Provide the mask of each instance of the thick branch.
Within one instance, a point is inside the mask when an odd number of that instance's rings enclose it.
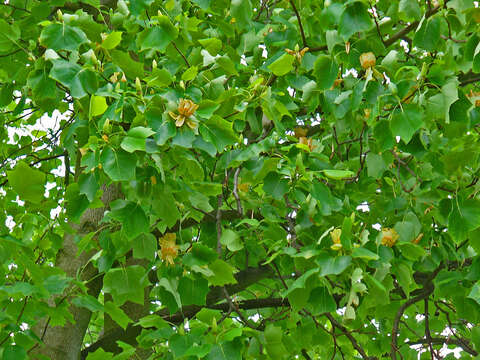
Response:
[[[391,335],[391,351],[390,355],[393,360],[396,360],[396,355],[398,350],[397,343],[397,339],[400,321],[403,315],[407,308],[414,304],[427,298],[433,293],[434,287],[432,281],[436,276],[446,265],[442,263],[443,264],[439,265],[435,271],[427,276],[424,281],[424,287],[418,295],[412,298],[407,301],[399,308],[395,317]]]
[[[200,306],[194,305],[183,307],[181,311],[171,315],[166,308],[157,313],[166,320],[175,324],[181,323],[184,319],[191,318],[204,307],[209,308],[223,310],[224,308],[229,309],[229,303],[224,303],[218,304],[216,303],[224,298],[223,287],[218,286],[211,289],[206,298],[206,306]],[[88,353],[92,352],[101,347],[106,351],[115,351],[117,348],[116,341],[120,340],[133,345],[136,343],[136,338],[140,333],[142,329],[140,326],[135,326],[131,324],[127,327],[126,331],[119,329],[114,329],[106,334],[94,344],[82,351],[82,359],[85,359]],[[273,274],[273,272],[269,266],[261,266],[257,268],[251,268],[238,272],[235,276],[237,283],[225,287],[229,294],[235,294],[245,289],[251,285]],[[260,299],[256,300],[246,300],[239,303],[238,307],[244,310],[256,308],[282,306],[288,306],[287,300],[269,299]]]

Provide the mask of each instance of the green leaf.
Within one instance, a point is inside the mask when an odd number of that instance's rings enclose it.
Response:
[[[206,279],[200,278],[196,279],[192,279],[185,277],[181,277],[178,286],[178,292],[181,297],[181,301],[183,305],[197,305],[202,306],[206,304],[206,296],[209,291],[208,282]]]
[[[224,70],[226,75],[229,76],[238,75],[238,71],[236,69],[235,65],[232,60],[229,57],[225,56],[221,56],[223,57],[219,57],[216,59],[216,63]]]
[[[104,291],[110,293],[112,296],[115,304],[119,306],[123,305],[126,301],[130,301],[142,305],[144,304],[144,287],[149,284],[148,278],[144,268],[136,265],[126,267],[110,269],[104,276]]]
[[[326,55],[321,55],[317,57],[314,65],[314,69],[313,73],[317,80],[317,89],[322,90],[330,89],[333,85],[339,73],[339,67],[337,63],[330,57]]]
[[[197,76],[198,70],[197,66],[191,66],[183,73],[181,78],[185,81],[189,81],[192,80]]]
[[[387,290],[383,284],[374,277],[367,273],[364,273],[364,280],[368,287],[368,297],[369,301],[371,301],[373,305],[383,305],[389,303],[389,294]]]
[[[313,198],[317,200],[320,211],[322,215],[329,215],[333,212],[338,211],[342,208],[342,202],[337,198],[333,196],[329,188],[323,183],[319,181],[313,181],[312,184],[311,194]]]
[[[220,104],[210,100],[204,100],[199,104],[199,108],[197,110],[195,114],[200,117],[202,118],[209,119],[213,114],[220,106]]]
[[[101,96],[96,96],[92,95],[90,99],[90,110],[89,108],[90,119],[93,117],[101,115],[106,111],[108,107],[105,97]]]
[[[29,201],[33,203],[40,203],[44,198],[46,177],[44,173],[40,171],[30,167],[25,163],[21,161],[15,167],[13,171],[7,171],[7,176],[9,183],[12,187],[24,201]]]
[[[337,307],[334,299],[327,287],[315,287],[310,293],[308,301],[308,307],[313,315],[318,315],[326,313],[336,311]]]
[[[141,15],[144,11],[148,9],[150,5],[155,1],[153,0],[137,0],[133,1],[129,1],[129,8],[132,14],[136,16]]]
[[[285,53],[267,67],[277,76],[281,76],[285,75],[290,72],[293,68],[293,64],[295,59],[294,56]]]
[[[155,255],[157,251],[157,239],[152,234],[148,233],[143,233],[133,240],[133,254],[134,258],[141,259],[146,259],[151,261],[155,261]]]
[[[152,71],[151,75],[144,79],[147,83],[149,87],[150,86],[161,88],[169,86],[173,81],[173,78],[171,74],[167,70],[162,68],[162,69],[157,68]]]
[[[320,266],[321,270],[320,275],[323,276],[334,274],[335,275],[341,274],[351,263],[351,256],[342,256],[332,257],[327,254],[322,254],[317,258],[316,263]]]
[[[79,193],[81,194],[85,194],[88,200],[88,201],[92,202],[94,200],[96,193],[99,188],[99,187],[95,174],[91,172],[87,172],[89,173],[84,173],[80,175],[78,182],[79,188]]]
[[[387,169],[387,168],[386,164],[381,155],[370,152],[366,157],[367,173],[369,177],[378,178],[380,178]]]
[[[70,26],[64,23],[60,24],[57,23],[46,26],[43,30],[40,35],[40,44],[46,48],[50,48],[56,51],[63,50],[73,51],[78,49],[81,44],[88,42],[87,36],[85,34],[80,28]]]
[[[136,77],[143,78],[144,72],[143,64],[139,62],[133,60],[128,53],[118,50],[114,50],[110,52],[113,62],[121,68],[125,73],[127,77],[131,79],[135,79]]]
[[[107,314],[122,328],[125,330],[129,323],[133,322],[132,321],[119,306],[115,305],[113,302],[109,301],[104,304],[104,309]]]
[[[459,200],[458,204],[455,198],[452,202],[452,208],[448,217],[448,232],[457,244],[466,239],[469,231],[472,231],[480,227],[480,201],[475,199]]]
[[[336,180],[341,180],[343,179],[352,177],[355,173],[349,170],[335,170],[331,169],[333,170],[322,170],[326,177]]]
[[[218,152],[223,152],[226,146],[232,145],[238,141],[238,137],[233,130],[232,123],[224,119],[217,115],[213,115],[206,121],[201,123],[201,125],[199,129],[201,134],[205,141],[212,143],[216,148]]]
[[[400,0],[399,5],[399,11],[400,13],[405,15],[404,19],[408,21],[409,20],[420,20],[420,19],[422,15],[419,3],[415,0]]]
[[[120,43],[122,39],[122,32],[120,31],[113,31],[105,37],[102,42],[102,46],[104,49],[111,50],[118,46]]]
[[[436,51],[438,47],[439,42],[441,39],[440,35],[441,25],[441,21],[439,17],[431,17],[429,18],[423,21],[423,22],[419,29],[415,33],[413,40],[413,46],[423,49],[427,51]]]
[[[223,229],[222,235],[220,240],[222,245],[225,245],[228,249],[230,251],[235,252],[240,250],[244,247],[242,242],[239,238],[236,232],[233,231],[229,229],[225,229],[224,231]]]
[[[354,248],[352,252],[352,258],[360,258],[368,261],[373,260],[378,260],[379,258],[379,256],[375,253],[365,248],[361,247],[357,248]]]
[[[411,242],[416,238],[419,233],[421,229],[421,225],[416,215],[412,212],[407,212],[403,217],[402,221],[396,223],[394,228],[400,236],[399,239],[402,242]]]
[[[90,202],[86,196],[82,194],[80,194],[79,185],[78,183],[73,183],[68,186],[65,193],[66,206],[66,210],[67,214],[72,221],[78,223],[82,215],[87,208],[90,204]]]
[[[231,3],[230,12],[236,23],[240,29],[246,29],[250,26],[253,15],[251,0],[232,0]]]
[[[134,127],[129,130],[126,137],[123,140],[120,146],[126,151],[130,153],[137,151],[146,151],[146,138],[156,133],[149,128],[141,127]]]
[[[191,251],[184,255],[182,260],[185,265],[190,267],[195,266],[203,266],[208,264],[214,261],[218,256],[218,255],[215,251],[204,245],[199,243],[194,243],[192,247]]]
[[[116,200],[111,203],[111,210],[110,215],[115,219],[122,222],[122,228],[124,232],[128,239],[134,238],[143,233],[148,233],[149,227],[149,221],[146,215],[141,206],[131,201],[120,200]]]
[[[22,346],[16,345],[6,345],[3,351],[3,355],[2,359],[5,360],[22,360],[27,359],[27,355],[26,351]]]
[[[180,218],[180,213],[176,205],[176,201],[174,197],[171,193],[167,191],[163,191],[163,189],[158,186],[154,187],[154,192],[152,202],[152,206],[155,213],[165,224],[169,228],[173,227]]]
[[[242,360],[242,347],[241,343],[233,341],[228,342],[224,342],[214,345],[211,349],[207,357],[204,358],[207,360]]]
[[[411,104],[403,104],[403,110],[397,110],[394,112],[392,120],[390,125],[392,133],[399,136],[405,144],[408,144],[413,136],[417,130],[421,128],[423,124],[422,115],[422,111],[418,106]]]
[[[163,287],[166,291],[172,295],[175,300],[176,304],[180,309],[182,305],[180,295],[177,289],[177,281],[173,279],[163,278],[161,278],[158,283],[159,286]]]
[[[424,249],[420,246],[413,243],[407,242],[397,242],[396,246],[400,251],[405,258],[414,261],[421,259],[424,255],[425,257],[426,253]]]
[[[216,56],[218,53],[222,48],[222,43],[219,39],[215,38],[209,38],[207,39],[202,39],[198,40],[199,42],[212,56]]]
[[[113,181],[127,181],[135,178],[135,171],[137,159],[135,155],[126,152],[122,150],[115,150],[110,147],[106,147],[102,152],[100,157],[100,161],[105,172]]]
[[[215,286],[222,286],[228,284],[232,284],[237,282],[233,275],[237,270],[233,266],[222,260],[218,259],[207,266],[214,274],[213,276],[207,277],[209,283]]]
[[[18,47],[17,43],[20,38],[21,34],[21,30],[15,22],[12,24],[7,23],[4,19],[0,19],[0,51],[5,52],[10,51],[13,47]]]
[[[264,333],[266,344],[266,349],[269,356],[273,359],[281,359],[285,357],[285,355],[289,353],[282,342],[283,332],[282,328],[269,323],[265,329]]]
[[[104,306],[94,297],[90,295],[83,295],[73,299],[72,302],[75,306],[80,307],[86,308],[92,312],[97,312],[102,311],[104,310]]]
[[[98,348],[95,352],[90,352],[87,357],[86,360],[109,360],[113,359],[113,353],[107,352],[105,352],[102,348]]]
[[[370,14],[369,15],[367,6],[362,2],[357,1],[346,5],[346,6],[341,16],[339,26],[339,34],[347,41],[353,34],[357,32],[361,32],[369,30],[373,25]]]
[[[82,67],[77,64],[62,60],[53,60],[53,66],[50,72],[50,77],[67,87],[74,98],[81,98],[89,94],[93,94],[98,88],[98,81],[95,73],[88,69]]]
[[[274,172],[270,172],[264,179],[263,191],[269,195],[278,200],[282,199],[283,195],[285,195],[289,189],[288,180],[282,178],[278,173]]]
[[[161,14],[158,18],[159,22],[159,26],[155,26],[144,29],[138,36],[137,41],[137,46],[142,50],[152,49],[157,51],[164,52],[171,41],[175,39],[178,35],[178,31],[173,25],[170,21],[167,16]]]
[[[478,303],[480,306],[480,281],[477,281],[471,289],[471,290],[467,297],[472,299]]]

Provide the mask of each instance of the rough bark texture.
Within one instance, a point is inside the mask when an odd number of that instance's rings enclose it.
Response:
[[[91,312],[84,308],[78,308],[72,305],[70,311],[75,320],[74,324],[68,322],[63,326],[49,327],[49,319],[42,319],[34,329],[35,333],[43,340],[43,344],[32,349],[30,355],[33,359],[40,358],[39,355],[43,355],[53,360],[76,360],[80,359],[80,352],[83,339],[91,317]],[[79,224],[71,224],[76,234],[65,234],[62,248],[57,255],[56,266],[62,269],[68,277],[76,278],[79,274],[79,270],[85,267],[80,276],[80,280],[88,280],[93,278],[97,273],[95,267],[90,264],[85,266],[93,254],[92,252],[86,253],[82,253],[77,256],[78,249],[74,241],[74,235],[83,236],[97,229],[100,222],[106,209],[112,201],[120,197],[119,189],[113,186],[111,186],[105,189],[102,200],[106,208],[88,209],[83,215]],[[88,285],[90,295],[97,297],[102,286],[102,280],[100,276],[98,279],[89,282]],[[59,301],[58,297],[49,300],[49,306],[55,306],[55,300]]]

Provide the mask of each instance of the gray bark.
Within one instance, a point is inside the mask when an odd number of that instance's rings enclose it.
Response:
[[[69,310],[75,319],[75,323],[68,322],[63,326],[57,326],[53,327],[49,326],[49,319],[42,319],[33,329],[37,335],[43,340],[43,344],[35,347],[30,353],[31,359],[42,358],[38,355],[46,356],[52,360],[79,360],[82,343],[87,328],[90,321],[91,313],[88,309],[75,307],[71,305]],[[86,253],[84,252],[77,256],[78,249],[74,241],[74,234],[65,234],[62,248],[57,255],[56,266],[63,270],[68,277],[77,278],[79,270],[84,268],[80,275],[80,280],[84,281],[91,279],[97,274],[97,270],[91,263],[87,263],[95,251]],[[71,224],[72,228],[76,231],[75,235],[83,236],[97,229],[105,211],[108,207],[110,202],[120,197],[120,193],[117,187],[111,186],[105,189],[102,200],[106,207],[97,209],[87,209],[83,215],[79,224]],[[102,277],[96,279],[88,282],[89,294],[95,297],[97,297],[102,287]],[[49,300],[49,305],[55,307],[55,300],[61,301],[61,297],[56,297]],[[66,301],[70,301],[67,297]]]

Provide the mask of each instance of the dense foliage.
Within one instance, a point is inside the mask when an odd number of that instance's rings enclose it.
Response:
[[[0,269],[0,354],[3,359],[283,359],[417,359],[453,358],[447,347],[466,360],[480,353],[480,226],[479,173],[480,93],[475,90],[480,77],[480,9],[470,0],[353,0],[166,0],[70,1],[10,0],[0,2],[0,154],[1,158]]]

